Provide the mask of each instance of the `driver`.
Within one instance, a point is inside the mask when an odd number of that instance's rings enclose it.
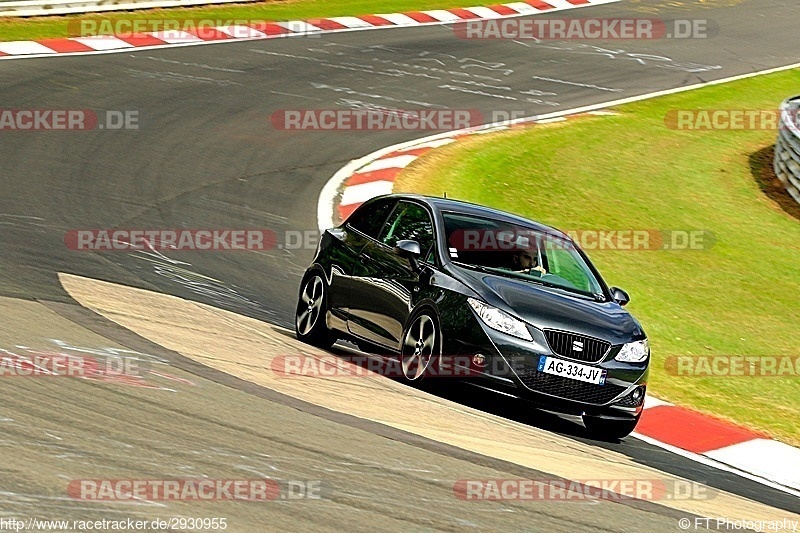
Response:
[[[512,270],[516,272],[529,274],[533,271],[537,271],[539,275],[543,275],[547,273],[545,268],[541,265],[538,262],[528,250],[520,250],[515,252],[512,258],[513,265]]]

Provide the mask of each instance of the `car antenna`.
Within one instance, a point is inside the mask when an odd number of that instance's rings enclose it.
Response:
[[[447,194],[445,190],[443,193],[443,198],[446,199],[447,199]]]

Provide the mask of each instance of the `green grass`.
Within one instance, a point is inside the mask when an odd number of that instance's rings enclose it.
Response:
[[[394,189],[453,197],[498,207],[565,229],[667,229],[706,230],[713,233],[717,242],[707,251],[590,251],[590,256],[610,284],[624,287],[633,296],[629,309],[640,319],[651,339],[653,357],[649,391],[659,397],[765,431],[785,442],[800,445],[800,377],[687,378],[667,374],[664,360],[671,355],[800,355],[800,223],[763,192],[756,177],[768,163],[769,150],[775,141],[776,131],[680,131],[666,127],[664,116],[673,109],[775,109],[784,98],[800,93],[799,69],[617,107],[618,116],[590,117],[523,130],[476,137],[442,148],[417,161],[403,173]]]
[[[373,1],[360,0],[268,0],[259,2],[208,7],[160,9],[45,17],[0,19],[0,41],[29,40],[70,36],[70,29],[78,27],[79,21],[88,19],[129,20],[133,19],[144,20],[240,20],[270,21],[303,20],[336,16],[399,12],[448,8],[482,4],[481,0],[466,3],[455,0],[380,0]]]

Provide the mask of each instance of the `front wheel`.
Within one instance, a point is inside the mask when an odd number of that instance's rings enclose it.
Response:
[[[333,334],[328,328],[326,323],[327,303],[327,285],[320,273],[314,273],[305,279],[302,285],[296,310],[296,318],[295,323],[296,335],[299,340],[324,349],[330,348],[336,340]]]
[[[434,360],[440,356],[440,347],[438,322],[435,315],[429,311],[423,311],[415,316],[410,322],[404,336],[401,357],[402,378],[409,382],[417,382],[422,379]]]
[[[584,415],[582,418],[584,425],[592,437],[601,440],[620,440],[629,435],[635,428],[641,415],[637,415],[634,419],[628,420],[604,419],[600,417],[595,417]]]

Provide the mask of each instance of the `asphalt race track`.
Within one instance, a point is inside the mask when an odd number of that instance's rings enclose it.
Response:
[[[9,352],[56,349],[146,354],[154,369],[148,387],[70,380],[0,379],[0,516],[53,518],[112,517],[227,516],[231,531],[254,531],[266,525],[288,530],[460,529],[674,531],[682,512],[657,502],[560,504],[549,502],[461,502],[453,497],[453,480],[548,476],[542,472],[315,405],[197,364],[80,306],[62,287],[57,274],[67,273],[180,297],[257,320],[273,327],[291,327],[298,281],[315,250],[283,246],[264,252],[93,253],[70,250],[63,240],[69,230],[112,228],[263,228],[275,232],[281,244],[287,232],[315,231],[318,195],[326,181],[345,163],[387,145],[420,137],[432,132],[281,131],[269,119],[276,110],[383,107],[480,110],[486,118],[501,111],[543,114],[798,63],[796,0],[716,0],[698,8],[694,2],[623,0],[619,3],[560,13],[565,17],[622,17],[701,18],[713,20],[721,31],[711,39],[598,42],[459,40],[447,26],[371,31],[91,56],[0,61],[0,90],[5,108],[137,111],[138,130],[0,132],[0,349]],[[798,498],[628,438],[619,444],[587,440],[578,425],[543,413],[522,411],[477,390],[458,388],[428,391],[437,397],[525,424],[529,432],[568,440],[601,456],[611,451],[637,463],[793,513],[800,513]],[[284,480],[323,480],[323,500],[315,501],[180,503],[87,502],[72,500],[64,489],[69,480],[87,478],[149,479],[202,476],[222,478],[274,477]],[[425,393],[406,388],[406,394],[419,398]]]

